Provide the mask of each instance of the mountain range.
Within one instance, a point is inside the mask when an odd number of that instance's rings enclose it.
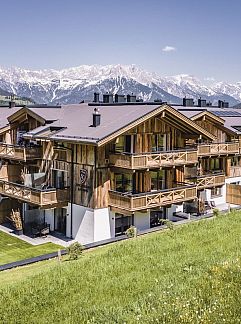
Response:
[[[214,82],[209,86],[196,77],[185,74],[167,77],[162,77],[154,73],[148,72],[134,65],[116,65],[83,65],[71,68],[59,70],[48,69],[38,70],[29,70],[15,67],[11,68],[0,68],[0,85],[1,91],[5,91],[19,96],[31,98],[38,103],[49,103],[56,104],[77,103],[83,100],[93,100],[93,93],[98,92],[102,94],[107,92],[124,94],[133,93],[145,101],[151,101],[157,99],[173,103],[180,103],[184,96],[196,99],[201,97],[210,101],[216,103],[218,99],[228,101],[231,106],[241,103],[241,81],[233,84],[225,82]]]

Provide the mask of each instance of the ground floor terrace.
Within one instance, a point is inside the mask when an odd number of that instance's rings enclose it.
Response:
[[[49,235],[53,233],[64,240],[76,240],[85,244],[111,239],[125,234],[125,231],[132,225],[136,227],[139,232],[163,225],[163,220],[169,220],[173,222],[177,222],[194,218],[211,213],[214,208],[225,210],[229,209],[230,204],[227,198],[230,194],[229,186],[241,189],[241,182],[241,177],[231,178],[225,179],[225,184],[221,186],[215,186],[197,191],[197,197],[190,196],[186,199],[175,200],[174,203],[169,203],[162,205],[155,204],[147,208],[133,211],[123,208],[119,208],[111,206],[107,208],[93,209],[70,203],[63,207],[44,208],[36,206],[8,197],[2,197],[0,205],[0,222],[10,222],[10,215],[13,210],[18,212],[22,220],[23,234],[32,238],[38,238]],[[235,207],[241,204],[241,190],[240,191],[240,202],[235,194],[235,203],[230,206]]]

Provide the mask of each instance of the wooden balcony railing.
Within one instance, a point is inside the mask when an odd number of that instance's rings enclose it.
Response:
[[[53,205],[67,203],[69,198],[69,193],[68,189],[57,189],[53,188],[47,189],[38,189],[29,187],[19,184],[2,180],[0,180],[0,194],[9,197],[17,199],[21,201],[25,202],[42,207],[51,206]]]
[[[239,143],[237,142],[230,142],[228,143],[217,143],[203,144],[199,144],[198,147],[198,156],[209,156],[216,155],[214,156],[221,155],[234,154],[238,154],[239,152]]]
[[[110,164],[113,166],[123,168],[134,169],[157,168],[164,167],[168,167],[181,165],[194,164],[198,162],[197,150],[193,149],[186,150],[185,149],[181,150],[166,151],[155,153],[142,153],[138,154],[122,153],[110,154]]]
[[[157,191],[155,192],[151,192],[136,194],[123,193],[115,191],[109,191],[109,205],[121,209],[131,211],[141,210],[151,208],[165,206],[186,201],[195,199],[197,196],[197,190],[196,185],[189,185],[191,186],[186,186],[175,188]]]
[[[12,144],[0,143],[0,157],[12,159],[27,161],[26,160],[38,159],[42,157],[42,148],[40,147],[28,147],[13,145]]]
[[[240,177],[241,175],[241,167],[239,166],[231,166],[229,170],[229,177]]]
[[[207,188],[209,188],[221,186],[225,184],[225,175],[221,173],[219,174],[213,174],[201,176],[197,177],[196,183],[197,185],[197,189],[200,190]]]

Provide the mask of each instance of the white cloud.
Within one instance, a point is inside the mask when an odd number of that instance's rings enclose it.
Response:
[[[167,52],[176,51],[176,48],[172,46],[167,46],[169,45],[165,46],[162,50],[163,52]]]
[[[215,78],[213,77],[207,77],[203,79],[206,81],[215,81]]]

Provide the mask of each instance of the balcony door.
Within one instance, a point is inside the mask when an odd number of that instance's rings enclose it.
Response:
[[[62,170],[54,169],[52,169],[52,186],[57,189],[64,189],[67,185],[67,172]]]
[[[122,214],[116,213],[115,216],[115,236],[124,235],[127,229],[130,228],[131,225],[133,225],[134,218],[132,214],[132,216],[126,216]]]
[[[156,152],[165,151],[167,150],[167,138],[166,134],[152,134],[152,152]]]
[[[58,208],[54,209],[54,227],[55,231],[56,231],[62,234],[66,235],[66,216],[67,210],[64,208]]]
[[[116,139],[115,146],[115,152],[120,153],[126,152],[127,153],[131,153],[135,152],[135,135],[126,135],[124,136],[120,136]]]

